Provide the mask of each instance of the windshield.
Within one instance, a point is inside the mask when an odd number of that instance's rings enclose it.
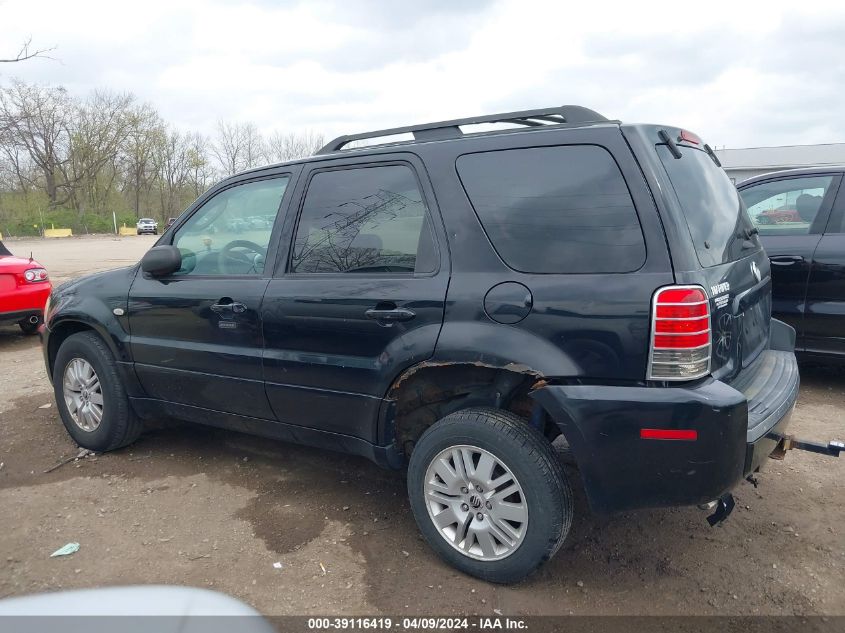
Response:
[[[761,248],[737,191],[723,170],[717,166],[707,153],[701,150],[679,145],[681,157],[676,160],[667,145],[656,145],[657,152],[667,172],[679,200],[700,262],[704,268],[738,260]]]

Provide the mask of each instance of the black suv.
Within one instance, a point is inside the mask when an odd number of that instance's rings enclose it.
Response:
[[[167,416],[362,455],[384,466],[406,469],[411,508],[426,540],[446,561],[467,572],[495,582],[518,581],[555,553],[569,531],[573,512],[571,486],[552,441],[570,451],[594,511],[707,503],[722,498],[774,450],[799,392],[793,328],[771,318],[770,265],[737,193],[708,146],[688,131],[666,126],[622,124],[575,105],[399,128],[337,138],[312,158],[250,171],[227,179],[199,197],[137,265],[73,281],[54,291],[42,341],[63,424],[79,445],[98,451],[119,448],[138,438],[143,419]]]
[[[772,265],[773,297],[773,314],[797,329],[796,351],[808,359],[845,362],[845,192],[840,184],[845,170],[845,166],[790,170],[762,175],[748,180],[737,186],[748,209],[752,221],[758,228],[761,239]]]

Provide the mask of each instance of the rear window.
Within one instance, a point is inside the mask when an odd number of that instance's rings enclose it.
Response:
[[[620,171],[612,157],[605,149],[590,145],[565,146],[506,150],[460,156],[457,163],[460,179],[482,225],[494,248],[505,263],[518,271],[536,273],[606,273],[635,271],[644,264],[646,251],[641,227],[631,196]]]
[[[656,150],[668,174],[681,205],[700,263],[704,268],[738,260],[761,248],[756,236],[749,241],[746,233],[752,226],[736,189],[724,171],[718,167],[706,152],[685,146],[678,146],[682,158],[675,159],[666,145],[657,145]]]

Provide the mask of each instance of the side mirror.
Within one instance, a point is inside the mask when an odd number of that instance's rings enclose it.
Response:
[[[153,276],[163,276],[175,272],[181,268],[182,262],[182,258],[180,250],[174,246],[170,245],[163,245],[151,248],[141,259],[141,267],[142,271]]]

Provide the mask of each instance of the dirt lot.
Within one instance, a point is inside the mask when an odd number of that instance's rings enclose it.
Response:
[[[723,526],[710,529],[697,508],[636,512],[605,518],[589,516],[582,496],[577,497],[577,519],[562,551],[534,577],[516,587],[495,587],[461,575],[442,564],[419,538],[405,498],[403,474],[380,470],[367,461],[199,426],[162,424],[145,434],[135,446],[43,472],[78,450],[62,429],[43,367],[38,339],[25,337],[15,328],[0,328],[0,526],[0,597],[60,589],[136,583],[165,583],[212,587],[242,599],[266,614],[492,614],[494,609],[511,614],[845,614],[845,510],[841,496],[845,461],[792,452],[784,462],[770,462],[757,489],[745,483],[736,492],[737,510]],[[59,280],[136,261],[155,239],[130,237],[7,243],[17,254],[33,253]],[[797,434],[819,439],[845,436],[845,371],[811,367],[804,369],[802,390],[792,427]],[[51,559],[48,554],[71,540],[82,544],[78,554]]]

